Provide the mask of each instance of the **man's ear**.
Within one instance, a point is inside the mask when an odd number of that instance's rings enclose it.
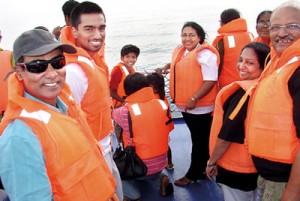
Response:
[[[24,70],[20,67],[15,67],[16,76],[19,81],[22,81],[23,80],[23,76]]]
[[[78,32],[76,28],[74,27],[72,27],[72,35],[74,39],[75,37],[75,40],[78,36]]]

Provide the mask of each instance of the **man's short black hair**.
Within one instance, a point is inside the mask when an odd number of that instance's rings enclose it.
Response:
[[[105,15],[101,7],[97,4],[92,2],[86,1],[81,3],[80,3],[73,9],[70,17],[71,19],[71,26],[77,28],[80,23],[80,19],[81,15],[86,14],[92,14],[96,13],[99,14],[103,14],[105,20]]]
[[[222,19],[220,19],[222,24],[226,24],[233,20],[240,18],[240,14],[238,10],[231,8],[229,9],[227,9],[222,12],[220,18]]]
[[[137,56],[135,57],[138,57],[140,53],[140,49],[136,46],[131,44],[130,44],[123,46],[123,48],[121,50],[121,55],[122,57],[129,54],[129,53],[133,53]]]

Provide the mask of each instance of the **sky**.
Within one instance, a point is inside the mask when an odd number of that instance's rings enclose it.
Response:
[[[172,10],[178,11],[179,14],[190,9],[190,8],[199,7],[199,14],[200,16],[203,9],[216,9],[221,13],[223,9],[232,8],[236,8],[241,12],[243,17],[249,19],[249,23],[253,28],[258,12],[266,9],[273,10],[278,5],[285,1],[281,0],[216,0],[202,1],[204,0],[186,0],[182,1],[176,0],[153,0],[149,1],[143,0],[105,0],[101,1],[97,0],[92,2],[98,3],[103,9],[107,18],[107,24],[111,23],[116,26],[121,26],[118,22],[122,23],[122,18],[127,17],[132,17],[136,12],[136,16],[143,17],[151,19],[151,16],[143,16],[143,13],[158,15],[162,18]],[[14,40],[23,32],[38,26],[42,25],[46,27],[50,30],[59,25],[64,25],[64,20],[61,8],[65,1],[66,0],[0,0],[0,29],[3,37],[1,42],[0,47],[6,49],[12,49]]]

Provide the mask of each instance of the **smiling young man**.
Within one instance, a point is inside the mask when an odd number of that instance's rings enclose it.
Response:
[[[11,200],[18,201],[30,200],[37,201],[66,200],[64,201],[101,200],[105,201],[115,198],[115,181],[107,165],[88,125],[84,114],[75,102],[68,87],[65,83],[65,59],[63,52],[72,54],[76,52],[75,48],[66,44],[60,44],[51,33],[43,30],[31,30],[24,33],[17,38],[14,44],[15,73],[10,76],[8,81],[9,91],[8,106],[4,117],[0,125],[0,151],[2,155],[0,159],[0,174],[6,191]]]
[[[117,182],[117,194],[120,200],[123,200],[122,185],[118,170],[112,158],[111,136],[112,130],[113,132],[111,113],[112,101],[109,88],[108,79],[108,72],[103,67],[101,60],[104,46],[106,22],[104,13],[101,7],[92,2],[82,2],[74,8],[71,14],[71,26],[64,27],[61,32],[61,42],[73,45],[77,50],[77,54],[65,54],[68,64],[66,67],[66,81],[69,85],[77,103],[81,106],[82,110],[87,114],[87,119],[91,129],[97,141],[99,142],[103,149],[103,154]]]
[[[272,46],[271,55],[271,60],[263,72],[257,87],[250,99],[246,127],[246,135],[249,149],[249,153],[253,156],[253,161],[259,174],[258,183],[258,187],[262,190],[263,196],[263,200],[299,201],[300,197],[300,151],[299,147],[300,137],[300,111],[299,107],[300,101],[300,53],[299,49],[300,41],[300,6],[299,2],[293,1],[288,1],[275,9],[272,14],[270,20],[271,24],[269,28]]]

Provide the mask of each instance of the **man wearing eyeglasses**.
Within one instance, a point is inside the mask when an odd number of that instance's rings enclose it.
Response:
[[[13,46],[15,63],[15,73],[8,78],[9,94],[8,106],[4,117],[0,125],[0,154],[0,174],[5,188],[11,201],[22,201],[26,200],[35,201],[68,200],[72,201],[95,200],[112,200],[116,199],[114,187],[115,182],[102,155],[101,151],[86,121],[84,113],[75,102],[68,87],[65,83],[65,59],[63,52],[72,54],[76,52],[75,48],[69,45],[58,43],[53,34],[43,30],[31,30],[19,35]]]
[[[253,156],[253,160],[259,174],[258,183],[258,187],[262,192],[263,200],[300,201],[300,151],[299,147],[300,137],[300,50],[300,2],[286,2],[275,9],[272,14],[270,20],[271,24],[269,28],[271,42],[272,44],[271,59],[261,76],[257,87],[254,93],[251,97],[246,126],[246,141],[249,149],[249,153]]]
[[[82,109],[87,115],[87,119],[91,129],[96,139],[103,149],[103,154],[117,182],[116,191],[120,200],[123,200],[122,184],[118,170],[112,158],[112,151],[111,140],[113,131],[111,114],[112,100],[110,93],[108,79],[108,71],[105,70],[105,65],[101,62],[100,62],[103,57],[103,51],[106,33],[106,20],[104,12],[100,6],[92,2],[85,1],[79,4],[72,10],[71,17],[71,26],[64,27],[61,32],[61,42],[73,45],[77,50],[77,54],[66,54],[65,53],[68,65],[66,67],[66,81],[70,87],[75,99],[80,105]]]

